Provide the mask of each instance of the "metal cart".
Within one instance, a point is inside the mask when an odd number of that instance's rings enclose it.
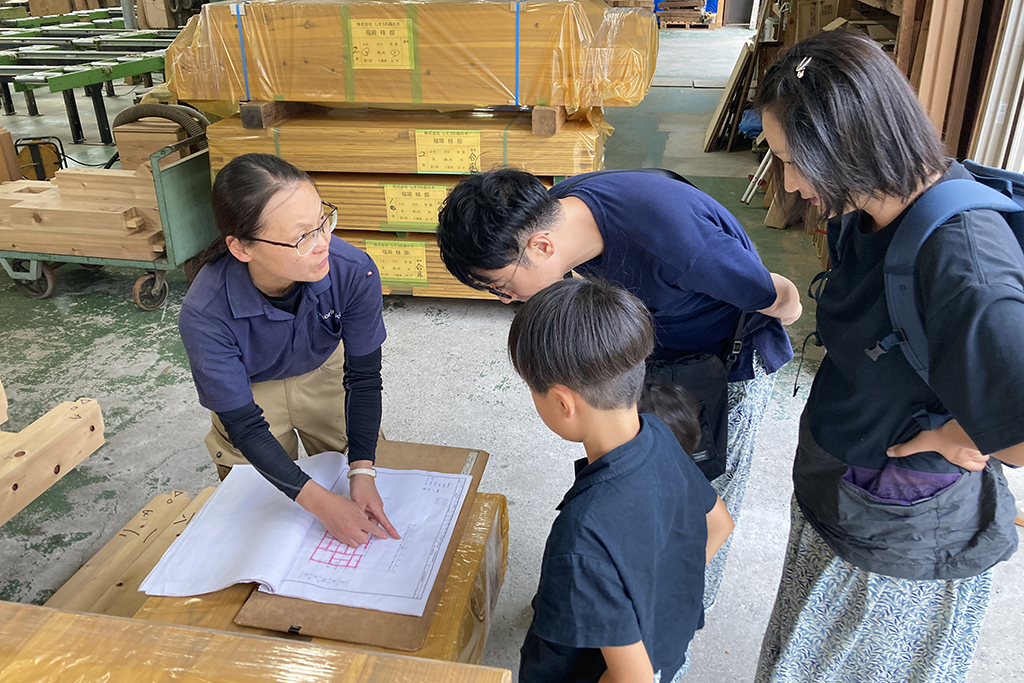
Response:
[[[166,273],[177,268],[196,255],[212,241],[217,234],[211,206],[211,177],[208,150],[202,149],[182,159],[160,165],[160,161],[182,149],[195,146],[205,140],[205,135],[197,135],[163,148],[151,155],[153,176],[166,249],[166,254],[152,261],[148,261],[7,251],[0,250],[0,265],[15,282],[16,287],[27,297],[35,299],[47,298],[53,293],[56,282],[55,268],[65,263],[76,263],[86,267],[99,268],[106,265],[143,268],[147,271],[134,285],[132,297],[141,310],[151,311],[160,308],[165,302],[169,292]]]

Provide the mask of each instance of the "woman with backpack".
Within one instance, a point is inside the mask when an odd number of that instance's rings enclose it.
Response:
[[[1024,465],[1024,347],[1024,255],[1004,217],[993,210],[962,210],[943,223],[914,255],[912,287],[887,291],[883,265],[895,234],[913,229],[915,205],[929,189],[953,179],[972,179],[963,166],[946,158],[941,141],[903,74],[873,41],[858,34],[836,31],[819,34],[796,45],[771,68],[760,87],[758,104],[769,146],[784,167],[785,187],[818,205],[829,220],[828,239],[833,266],[817,296],[817,333],[827,352],[813,383],[802,419],[794,472],[791,532],[778,594],[762,646],[756,679],[760,683],[839,681],[964,681],[971,663],[992,587],[992,567],[1016,550],[1015,507],[1000,464]],[[924,373],[915,370],[890,319],[890,303],[918,310],[927,343]]]

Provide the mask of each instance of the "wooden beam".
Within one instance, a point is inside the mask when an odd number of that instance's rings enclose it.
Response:
[[[905,74],[909,76],[913,60],[913,47],[915,35],[920,32],[920,23],[916,21],[916,16],[918,0],[904,0],[902,13],[899,26],[895,56],[897,67]]]
[[[531,116],[532,132],[536,135],[554,135],[559,131],[566,120],[566,109],[562,106],[536,106],[532,108]]]
[[[114,581],[90,607],[90,611],[114,616],[131,617],[141,608],[148,598],[146,594],[139,591],[139,587],[144,579],[148,576],[172,543],[183,531],[216,489],[209,487],[199,493],[176,518],[173,522],[161,531],[151,543],[147,544],[137,558],[128,566],[123,568]]]
[[[960,39],[957,51],[945,116],[945,127],[943,139],[946,143],[947,153],[954,157],[958,156],[958,148],[964,121],[965,110],[976,54],[975,54],[985,0],[966,0],[961,26]]]
[[[63,402],[17,434],[0,433],[4,437],[0,442],[0,525],[4,524],[33,500],[104,443],[103,422],[99,404],[92,398],[83,398],[73,402]]]
[[[44,604],[48,607],[79,612],[89,612],[100,597],[115,583],[117,579],[143,552],[175,518],[179,516],[192,500],[184,491],[173,491],[157,495],[90,559]]]
[[[270,127],[283,120],[297,116],[308,110],[312,106],[302,102],[268,101],[249,101],[240,103],[240,113],[243,127],[249,129],[260,129]]]

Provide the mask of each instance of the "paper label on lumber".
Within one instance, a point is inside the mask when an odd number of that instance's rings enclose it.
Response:
[[[381,241],[365,240],[366,251],[377,265],[381,278],[382,284],[415,285],[428,286],[427,269],[426,244],[419,242]]]
[[[353,51],[352,65],[354,69],[408,69],[413,67],[410,55],[409,32],[409,19],[401,20],[390,19],[378,20],[366,20],[350,19],[350,32],[352,37]]]
[[[480,148],[480,130],[426,130],[416,129],[417,169],[419,173],[457,173],[462,174],[479,172]]]
[[[437,226],[438,214],[450,188],[444,186],[417,185],[383,185],[386,202],[388,224],[408,224]]]

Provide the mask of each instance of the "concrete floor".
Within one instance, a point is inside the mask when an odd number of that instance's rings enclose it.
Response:
[[[165,309],[145,314],[130,301],[130,290],[140,271],[116,268],[90,272],[71,265],[59,269],[56,296],[43,302],[25,299],[0,275],[0,373],[10,401],[8,431],[19,431],[59,401],[90,396],[100,401],[106,423],[107,444],[0,529],[0,599],[41,604],[156,493],[176,488],[193,494],[217,481],[202,440],[209,426],[208,412],[199,407],[175,324],[186,286],[181,272],[170,276],[171,292]],[[505,339],[514,308],[497,303],[387,297],[384,314],[389,336],[384,348],[384,430],[391,439],[485,449],[492,457],[480,488],[507,495],[511,521],[509,564],[483,663],[517,670],[519,646],[529,622],[543,544],[557,504],[572,481],[571,461],[582,454],[579,446],[562,442],[545,428],[533,410],[529,394],[506,360]],[[761,225],[764,209],[738,203],[756,159],[747,153],[704,155],[698,147],[721,91],[687,87],[686,80],[726,80],[746,30],[726,29],[717,31],[663,31],[656,86],[640,106],[606,112],[616,130],[607,147],[608,168],[663,165],[684,174],[734,212],[757,243],[767,267],[790,277],[803,289],[818,268],[810,237],[799,232],[772,230]],[[799,395],[792,397],[797,363],[782,368],[760,435],[750,485],[719,600],[695,640],[688,682],[711,683],[751,680],[763,629],[772,606],[788,530],[789,475],[799,416],[821,350],[808,347]],[[996,569],[994,595],[969,681],[979,683],[1024,679],[1024,655],[1019,648],[1024,560],[1020,554]],[[60,96],[39,96],[43,119],[29,119],[23,112],[0,122],[18,137],[52,133],[69,139]],[[103,162],[114,149],[68,145],[68,154],[91,163]],[[789,329],[796,347],[813,327],[813,302],[805,302],[805,317]],[[79,97],[86,135],[98,140],[87,100]],[[1009,472],[1012,488],[1024,500],[1024,474]],[[111,116],[131,99],[108,100]]]

